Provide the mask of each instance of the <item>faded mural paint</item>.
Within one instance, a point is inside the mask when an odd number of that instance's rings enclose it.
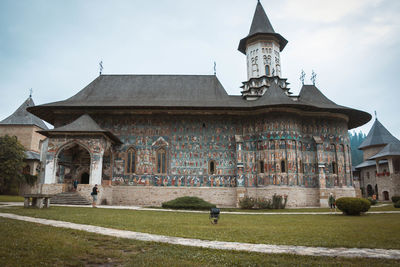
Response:
[[[97,174],[104,180],[111,180],[112,185],[140,186],[181,187],[258,187],[276,185],[312,188],[342,186],[352,186],[352,179],[350,170],[349,143],[346,120],[341,119],[304,117],[280,112],[251,117],[235,116],[169,116],[165,115],[155,116],[148,115],[132,116],[91,115],[102,128],[111,131],[122,141],[122,145],[113,145],[105,138],[95,138],[88,136],[77,136],[50,140],[48,152],[57,153],[61,147],[72,140],[80,141],[91,152],[92,169],[102,168],[102,174]],[[161,147],[167,152],[165,174],[157,174],[156,153]],[[135,172],[131,174],[126,173],[127,150],[131,148],[135,150]],[[209,174],[209,163],[212,159],[216,165],[216,174]],[[322,141],[321,148],[317,150],[317,145],[313,138],[317,136]],[[332,162],[336,162],[337,170],[335,174],[332,169]],[[320,181],[322,171],[326,180]],[[260,173],[260,165],[263,165],[264,173]],[[324,168],[318,169],[320,164],[324,164]]]

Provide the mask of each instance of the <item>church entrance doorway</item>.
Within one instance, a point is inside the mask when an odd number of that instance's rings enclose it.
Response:
[[[65,190],[68,190],[68,188],[73,186],[73,182],[76,178],[82,184],[89,184],[90,180],[90,175],[91,157],[89,152],[86,148],[81,145],[77,143],[71,143],[60,150],[57,156],[56,181],[61,184],[65,184]]]
[[[387,191],[383,191],[383,197],[385,201],[388,201],[389,199],[389,192]]]
[[[372,186],[369,184],[367,187],[367,195],[368,197],[372,197],[372,196],[374,193]]]
[[[86,172],[84,172],[81,176],[81,184],[89,184],[89,174]]]

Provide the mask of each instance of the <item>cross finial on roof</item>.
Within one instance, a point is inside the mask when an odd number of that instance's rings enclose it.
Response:
[[[376,120],[377,118],[377,113],[378,112],[374,111],[375,115]]]
[[[214,75],[216,75],[216,62],[214,60]]]
[[[301,72],[300,81],[301,79],[303,86],[304,84],[304,82],[305,76],[306,75],[303,69]]]
[[[103,74],[102,73],[103,67],[103,63],[104,62],[100,61],[99,66],[99,75]]]
[[[313,69],[312,71],[311,80],[313,84],[314,86],[315,84],[315,83],[317,75],[314,71]]]
[[[32,87],[29,91],[30,91],[30,93],[29,97],[32,98],[33,91]]]

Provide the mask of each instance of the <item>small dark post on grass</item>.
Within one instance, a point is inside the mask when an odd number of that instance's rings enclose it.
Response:
[[[212,224],[217,224],[218,222],[219,217],[220,213],[220,209],[218,208],[211,208],[210,213],[210,220]]]

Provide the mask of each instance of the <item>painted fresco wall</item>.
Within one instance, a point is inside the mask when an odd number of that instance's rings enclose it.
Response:
[[[343,186],[352,186],[348,150],[347,126],[345,120],[294,116],[293,114],[271,113],[266,116],[249,118],[229,116],[116,116],[101,116],[91,115],[101,127],[111,131],[120,138],[123,144],[114,148],[108,157],[104,157],[103,179],[111,179],[113,185],[177,187],[234,187],[238,186],[257,187],[275,185],[319,188],[318,160],[314,136],[321,138],[324,148],[320,157],[325,165],[326,187]],[[163,147],[167,153],[167,174],[157,174],[156,161],[156,152]],[[135,149],[136,171],[132,174],[126,174],[126,151],[130,148]],[[241,154],[238,160],[237,147],[235,136],[239,136],[243,139]],[[208,171],[210,159],[216,162],[216,175],[210,175]],[[334,160],[337,165],[337,171],[334,175],[331,167]],[[243,171],[239,172],[237,162],[243,162]],[[260,173],[260,161],[263,161],[264,173]],[[282,173],[282,163],[286,165]]]

